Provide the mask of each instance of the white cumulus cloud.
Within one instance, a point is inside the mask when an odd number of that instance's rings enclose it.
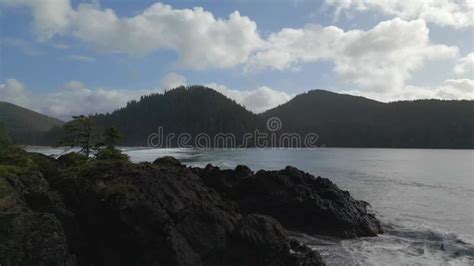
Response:
[[[453,70],[457,77],[435,87],[410,86],[406,84],[415,72],[431,61],[457,57],[458,47],[431,43],[427,23],[462,28],[474,26],[474,2],[470,0],[426,0],[422,1],[362,0],[326,0],[326,4],[336,8],[336,13],[352,11],[376,10],[396,18],[382,22],[368,30],[344,30],[338,27],[309,24],[301,28],[285,28],[271,34],[265,41],[261,38],[255,22],[236,11],[224,18],[217,17],[200,7],[189,9],[177,9],[161,3],[156,3],[130,16],[120,16],[112,9],[100,7],[97,0],[90,4],[82,3],[72,6],[70,0],[0,0],[0,7],[25,7],[31,10],[35,32],[40,40],[45,41],[59,35],[68,37],[72,36],[105,52],[120,53],[136,56],[140,56],[164,50],[176,51],[179,66],[197,70],[216,68],[228,68],[243,64],[248,72],[257,69],[272,69],[284,71],[300,68],[303,63],[327,61],[333,63],[333,71],[338,79],[355,87],[352,91],[387,99],[399,95],[406,98],[415,97],[471,97],[461,87],[472,79],[472,73],[474,57],[472,53],[459,60]],[[74,96],[81,101],[92,101],[95,105],[90,110],[106,110],[136,96],[133,92],[99,88],[89,89],[84,85],[73,92],[64,87],[49,96],[53,99],[67,99]],[[265,87],[246,91],[232,90],[221,86],[222,92],[253,111],[260,112],[286,101],[290,95]],[[27,104],[27,97],[18,92],[23,85],[15,80],[7,80],[0,88],[1,98]],[[160,88],[172,88],[186,83],[186,78],[172,71],[161,81]],[[26,42],[16,39],[4,39],[1,44],[15,46],[31,54],[39,53]],[[86,55],[69,55],[65,59],[91,62],[95,59]],[[54,115],[62,116],[59,103],[47,111]],[[104,100],[104,104],[97,103],[99,98]],[[115,99],[118,104],[108,103]],[[57,48],[68,48],[62,45]]]
[[[259,36],[256,24],[247,17],[240,15],[238,11],[231,13],[227,19],[216,19],[213,14],[199,7],[191,9],[174,9],[168,5],[156,3],[134,17],[119,18],[112,9],[99,10],[96,6],[83,4],[77,10],[73,25],[73,34],[83,40],[94,44],[101,49],[127,53],[134,55],[144,55],[162,49],[175,50],[179,56],[179,63],[184,66],[196,69],[203,69],[213,67],[230,67],[245,62],[250,54],[261,45],[262,41]]]
[[[247,109],[255,113],[260,113],[270,109],[287,102],[293,97],[285,92],[275,90],[265,86],[263,86],[253,90],[236,90],[227,88],[225,85],[213,83],[205,85],[221,93],[231,99],[242,105]]]
[[[103,113],[110,112],[125,106],[128,101],[138,99],[143,95],[152,93],[154,90],[124,90],[100,88],[92,89],[86,87],[83,83],[76,81],[70,81],[57,91],[44,95],[37,109],[46,114],[65,119],[70,119],[73,115]]]
[[[5,84],[0,84],[0,101],[9,102],[20,106],[27,107],[31,106],[31,94],[26,88],[24,84],[19,81],[15,79],[7,79]]]
[[[231,13],[227,19],[215,18],[213,14],[200,7],[189,9],[175,9],[168,5],[160,3],[155,3],[137,15],[129,17],[120,17],[111,9],[102,9],[96,4],[80,4],[74,10],[68,0],[0,0],[0,4],[11,6],[28,6],[32,11],[34,23],[38,35],[41,40],[46,40],[58,34],[70,34],[85,42],[90,43],[104,51],[123,53],[136,56],[145,55],[160,50],[173,50],[179,55],[179,65],[194,69],[221,68],[231,67],[243,63],[248,59],[249,55],[261,46],[263,42],[258,33],[256,23],[247,17],[243,16],[237,11]]]
[[[397,16],[406,20],[418,19],[422,19],[428,22],[442,26],[449,26],[455,28],[462,28],[474,26],[474,1],[470,0],[389,0],[325,0],[326,4],[336,8],[336,18],[342,12],[374,10],[387,15]]]
[[[172,89],[181,86],[186,86],[187,82],[186,77],[185,77],[174,72],[170,72],[163,77],[160,83],[162,89]]]
[[[454,68],[453,72],[457,75],[466,75],[472,78],[474,78],[473,73],[474,75],[474,53],[470,53],[465,57],[458,59],[457,63]]]
[[[342,93],[345,93],[362,96],[373,99],[385,102],[404,100],[427,99],[465,100],[474,100],[474,80],[468,79],[448,79],[442,85],[436,86],[418,86],[408,85],[404,88],[391,91],[383,92],[356,90],[345,91]]]
[[[69,120],[74,115],[82,114],[86,115],[90,114],[111,112],[117,109],[125,106],[128,101],[139,99],[140,96],[162,91],[160,89],[154,90],[150,89],[134,90],[124,90],[105,88],[97,88],[93,89],[89,88],[81,82],[75,81],[70,81],[63,86],[51,92],[37,93],[30,90],[22,83],[15,79],[8,79],[5,84],[0,84],[0,99],[32,110],[65,120]]]
[[[413,72],[420,69],[426,61],[455,57],[458,53],[458,47],[434,44],[429,41],[429,30],[423,20],[407,21],[397,18],[392,20],[384,21],[367,31],[356,30],[346,31],[334,26],[325,27],[311,24],[299,29],[286,28],[270,36],[266,48],[253,56],[250,60],[250,68],[269,68],[283,70],[304,62],[315,62],[328,59],[334,63],[334,71],[341,80],[351,83],[368,90],[382,91],[403,88],[406,80],[410,78]]]
[[[126,106],[127,102],[140,99],[141,96],[153,93],[162,93],[165,89],[174,88],[181,85],[185,85],[186,80],[185,77],[172,72],[165,76],[162,80],[163,87],[155,89],[128,90],[108,88],[91,88],[78,81],[70,81],[52,92],[35,93],[30,90],[22,83],[15,79],[8,79],[4,84],[0,84],[0,99],[47,115],[65,120],[69,120],[72,116],[82,114],[86,115],[90,114],[111,112],[122,107]],[[278,91],[265,86],[252,90],[236,90],[230,89],[223,85],[215,83],[205,85],[211,88],[234,100],[254,113],[259,113],[275,107],[288,101],[293,97],[282,91]],[[172,86],[164,86],[164,84],[175,84]]]
[[[33,24],[36,30],[37,35],[40,40],[46,40],[59,33],[64,33],[69,27],[75,11],[72,8],[69,0],[0,0],[0,5],[16,7],[18,6],[30,8],[33,16]]]

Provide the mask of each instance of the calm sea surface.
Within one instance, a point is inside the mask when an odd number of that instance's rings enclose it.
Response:
[[[255,171],[261,169],[281,169],[288,165],[295,166],[316,176],[328,177],[341,188],[349,191],[354,198],[370,202],[373,210],[383,222],[386,233],[378,237],[347,240],[328,239],[315,236],[294,235],[320,252],[329,265],[474,265],[474,150],[371,149],[356,149],[334,148],[312,149],[258,149],[224,150],[164,149],[122,148],[134,162],[151,161],[161,156],[172,155],[188,165],[197,166],[204,166],[209,163],[225,168],[233,168],[240,164],[245,164]],[[28,149],[52,155],[59,155],[63,150],[48,148],[28,147]]]

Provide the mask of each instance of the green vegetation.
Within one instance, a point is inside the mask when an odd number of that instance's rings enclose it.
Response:
[[[121,133],[115,128],[108,128],[103,134],[104,141],[99,146],[104,148],[100,148],[96,154],[96,159],[101,160],[129,160],[128,155],[123,154],[120,150],[116,148],[116,146],[122,137]]]
[[[175,134],[169,143],[172,147],[177,145],[177,136],[182,133],[190,134],[189,144],[194,143],[194,137],[200,133],[205,133],[212,139],[219,133],[231,133],[236,136],[237,145],[241,144],[244,134],[253,132],[257,129],[261,132],[266,131],[266,120],[271,117],[278,117],[283,122],[282,129],[278,133],[297,133],[304,136],[309,133],[315,133],[319,135],[318,145],[325,145],[331,147],[374,147],[425,148],[474,148],[474,101],[419,100],[384,103],[365,98],[319,90],[310,91],[295,97],[287,103],[261,114],[253,114],[237,103],[212,89],[200,86],[181,87],[167,91],[163,94],[153,94],[141,97],[140,101],[131,101],[123,108],[108,114],[101,114],[88,117],[81,116],[66,124],[65,131],[44,122],[40,118],[21,115],[29,110],[9,108],[6,114],[0,103],[0,120],[10,117],[5,124],[17,143],[26,144],[47,144],[63,135],[66,140],[64,145],[80,146],[86,155],[95,149],[117,145],[146,146],[149,135],[158,132],[160,126],[163,130],[162,135]],[[44,124],[43,130],[49,129],[48,133],[42,133],[37,130],[25,130],[37,137],[26,140],[18,132],[30,127],[11,122],[12,117],[19,121],[28,121],[28,125]],[[113,150],[103,151],[100,157],[115,157]],[[254,145],[253,138],[247,146]],[[124,138],[120,137],[119,131],[124,133]],[[88,134],[87,127],[93,128]]]
[[[0,121],[0,149],[4,149],[12,145],[13,143],[7,132],[7,131],[4,125]]]
[[[104,160],[128,160],[128,156],[121,153],[121,151],[115,147],[121,138],[121,134],[116,128],[108,128],[102,135],[102,142],[99,138],[92,118],[81,115],[82,116],[74,116],[73,121],[69,122],[64,126],[65,136],[60,141],[58,145],[65,145],[73,147],[80,147],[81,149],[79,153],[84,154],[87,159],[90,155],[94,150],[97,159]]]
[[[29,172],[36,171],[38,167],[25,151],[16,146],[10,138],[4,127],[0,125],[0,175],[9,175],[16,176],[20,174]]]
[[[212,139],[219,132],[235,134],[237,140],[241,140],[244,133],[253,133],[255,129],[266,130],[265,121],[271,117],[279,117],[283,123],[281,132],[298,133],[303,136],[309,133],[315,133],[319,135],[318,145],[326,145],[332,147],[390,147],[431,148],[474,148],[474,101],[455,101],[425,100],[384,103],[365,98],[319,90],[311,91],[297,96],[287,103],[259,115],[253,114],[231,100],[211,89],[198,86],[182,87],[162,93],[142,97],[138,102],[132,101],[124,108],[110,114],[94,116],[99,127],[117,127],[125,134],[123,145],[146,145],[148,134],[157,132],[159,126],[163,127],[163,135],[189,133],[192,137],[201,132],[207,133]]]
[[[72,152],[61,156],[61,157],[58,158],[58,163],[59,163],[61,167],[66,167],[64,168],[71,167],[82,164],[88,160],[88,159],[85,155],[73,152]]]
[[[111,147],[107,147],[98,151],[95,157],[96,159],[101,160],[129,160],[129,159],[128,155],[124,154],[118,149],[112,146]]]
[[[153,94],[141,97],[139,101],[128,102],[127,106],[112,113],[93,116],[99,128],[115,127],[125,135],[120,144],[135,146],[146,146],[149,134],[158,132],[158,127],[162,127],[165,134],[172,133],[178,134],[183,133],[188,133],[193,136],[203,131],[212,137],[219,133],[234,133],[239,140],[246,132],[252,132],[257,128],[263,128],[264,124],[260,123],[260,118],[232,100],[212,89],[200,86],[192,86],[188,87],[181,87],[168,91],[163,94]],[[170,143],[176,146],[176,137]]]
[[[57,159],[38,153],[31,153],[27,152],[11,142],[8,135],[4,129],[0,127],[0,142],[2,146],[0,150],[0,211],[5,211],[22,210],[26,205],[35,210],[41,210],[49,208],[54,200],[48,195],[49,185],[56,187],[60,187],[69,177],[81,172],[96,168],[101,169],[99,172],[91,173],[91,177],[100,174],[105,173],[108,168],[124,163],[128,163],[128,156],[123,154],[110,141],[107,147],[99,150],[95,159],[88,159],[85,154],[75,153],[71,153],[64,155]],[[119,133],[115,130],[113,136],[115,136]]]
[[[154,165],[165,166],[169,166],[180,167],[181,165],[181,164],[178,160],[171,156],[164,156],[157,159],[153,162]]]
[[[113,128],[108,128],[104,133],[103,135],[104,141],[103,145],[107,148],[114,148],[118,143],[122,137],[121,133],[115,128],[111,127]]]
[[[59,130],[64,123],[63,121],[20,107],[10,103],[0,102],[0,123],[3,123],[8,130],[11,136],[16,143],[27,144],[54,144],[54,139],[58,137],[60,133]]]
[[[317,133],[320,137],[318,143],[329,146],[350,147],[427,148],[474,148],[474,101],[421,100],[384,103],[371,100],[366,98],[340,94],[320,90],[316,90],[297,96],[287,103],[266,112],[260,116],[265,119],[275,117],[281,118],[284,132],[295,132],[303,135],[312,132]]]
[[[96,146],[96,137],[94,133],[94,120],[88,117],[81,115],[79,116],[74,116],[72,121],[65,124],[63,128],[65,132],[65,136],[64,136],[57,145],[61,146],[81,147],[80,153],[82,153],[89,157],[90,153]]]

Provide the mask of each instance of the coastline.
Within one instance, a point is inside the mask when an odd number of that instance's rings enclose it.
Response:
[[[44,155],[19,151],[16,155],[33,162],[29,167],[17,165],[5,168],[0,176],[4,187],[0,214],[3,225],[15,229],[3,235],[11,245],[0,245],[0,260],[11,261],[20,258],[57,265],[81,265],[90,263],[108,265],[120,258],[133,264],[169,261],[173,265],[203,264],[208,265],[324,265],[318,253],[289,238],[283,226],[308,232],[347,238],[375,235],[382,232],[379,222],[365,210],[367,203],[353,199],[348,192],[340,190],[329,180],[311,176],[292,167],[279,171],[259,171],[255,174],[243,165],[233,170],[221,170],[210,165],[206,168],[186,167],[172,157],[164,157],[152,163],[133,164],[125,160],[109,159],[105,160],[87,159],[73,153],[54,159]],[[261,200],[249,202],[257,194],[245,194],[253,191],[268,191],[269,205]],[[164,239],[159,245],[161,252],[150,251],[157,239]],[[292,200],[286,196],[281,198],[283,191],[296,195]],[[40,233],[40,244],[29,238]],[[285,215],[285,209],[296,211],[290,215]],[[32,247],[28,250],[20,249],[26,244]],[[314,213],[314,218],[305,217],[310,213]],[[303,207],[312,201],[311,208]],[[234,263],[237,257],[241,257],[239,263]],[[174,250],[166,253],[162,248]],[[139,261],[145,257],[150,261]],[[256,202],[261,203],[256,210]],[[294,217],[299,213],[304,216]]]

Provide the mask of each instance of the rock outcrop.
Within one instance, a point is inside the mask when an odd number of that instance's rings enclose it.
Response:
[[[233,202],[222,199],[218,193],[204,185],[201,179],[188,169],[171,164],[134,164],[126,162],[96,161],[90,163],[75,173],[71,179],[74,183],[75,193],[68,192],[63,195],[74,213],[89,245],[85,255],[88,261],[98,265],[116,265],[120,263],[127,265],[299,265],[308,257],[320,258],[311,251],[295,253],[290,251],[289,241],[284,230],[278,222],[266,216],[242,216]],[[298,255],[304,258],[299,260]]]
[[[200,177],[173,158],[166,158],[152,163],[133,164],[125,160],[108,160],[86,159],[81,156],[66,155],[56,160],[42,155],[21,153],[21,164],[15,165],[14,161],[0,157],[0,265],[189,265],[325,265],[318,253],[288,238],[286,231],[277,220],[261,214],[241,213],[236,203],[223,197],[213,189],[207,186]]]
[[[26,265],[52,266],[56,265],[58,266],[62,265],[71,266],[76,265],[75,257],[70,254],[69,255],[67,241],[64,233],[61,224],[55,216],[51,214],[41,213],[15,212],[0,212],[0,263],[5,266]]]
[[[94,160],[75,154],[70,154],[54,159],[40,154],[28,153],[13,146],[9,151],[0,151],[0,265],[141,265],[282,265],[325,265],[318,253],[288,237],[286,228],[307,233],[344,237],[373,236],[382,231],[375,217],[367,211],[367,203],[353,199],[347,191],[342,191],[327,179],[312,176],[292,167],[279,171],[260,171],[254,174],[247,166],[239,166],[234,170],[221,170],[210,165],[205,168],[188,168],[172,157],[159,158],[153,163],[133,164],[124,156],[103,156]]]
[[[62,215],[63,208],[59,195],[51,190],[47,181],[39,170],[39,166],[35,162],[35,155],[27,155],[24,151],[17,149],[12,149],[8,155],[0,154],[0,265],[4,266],[27,265],[63,265],[72,266],[77,264],[74,254],[70,253],[67,240],[62,223],[58,217]]]
[[[350,238],[366,236],[374,236],[382,232],[379,221],[367,209],[368,203],[356,200],[350,196],[349,192],[340,189],[328,179],[310,175],[293,167],[287,167],[283,170],[277,171],[258,171],[255,175],[247,166],[239,166],[234,170],[224,170],[208,165],[205,169],[196,168],[192,170],[201,177],[205,184],[238,203],[239,209],[245,213],[258,213],[272,216],[288,229],[313,234],[334,236],[344,238]]]

